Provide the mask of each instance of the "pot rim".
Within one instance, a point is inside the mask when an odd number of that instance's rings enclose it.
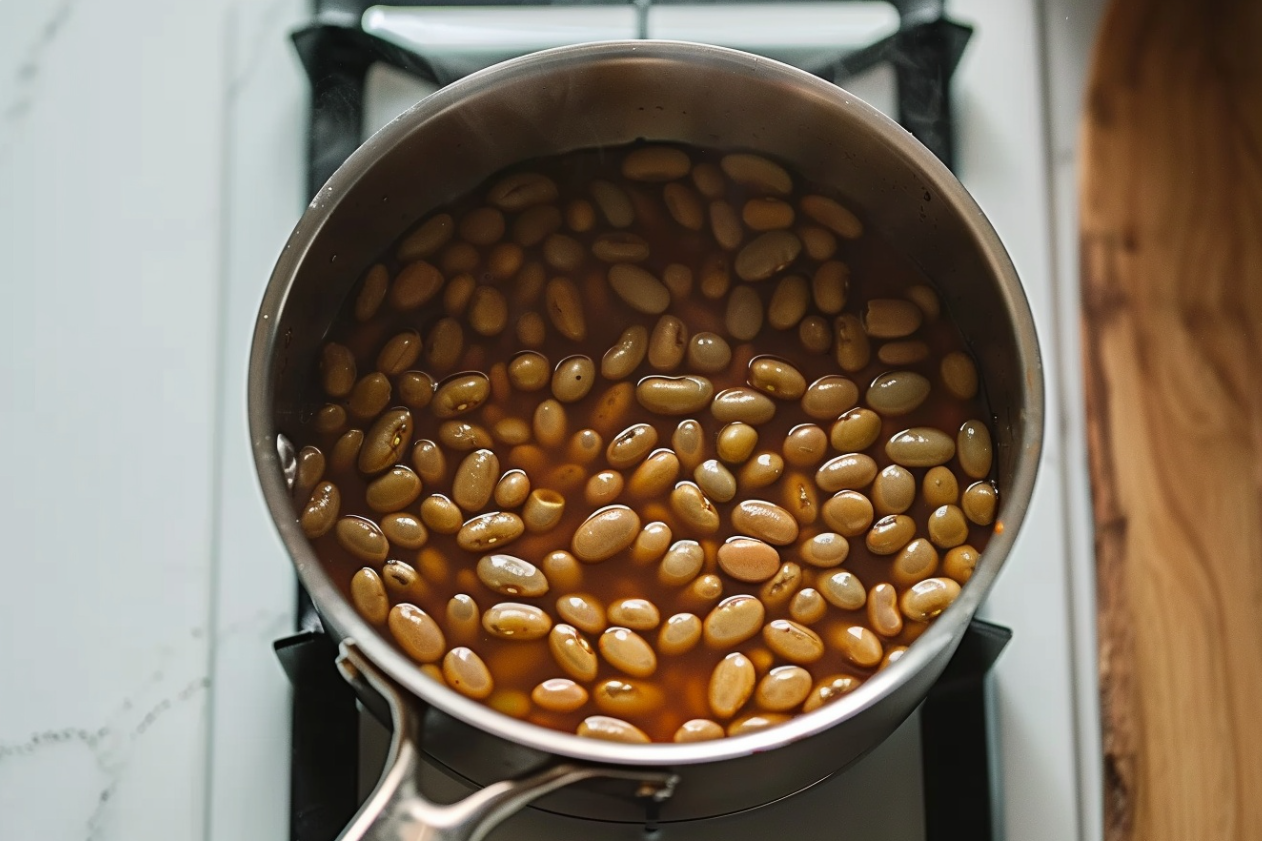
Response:
[[[669,766],[716,762],[771,750],[821,732],[881,702],[955,644],[991,587],[1011,549],[1031,499],[1041,450],[1044,419],[1043,372],[1032,313],[1010,257],[978,205],[947,167],[897,123],[842,88],[789,65],[732,49],[686,41],[602,41],[549,49],[497,64],[452,83],[417,103],[362,144],[319,190],[298,222],[274,268],[261,303],[250,354],[248,393],[249,426],[256,469],[265,500],[301,581],[327,625],[340,639],[353,638],[366,655],[414,696],[483,731],[538,751],[594,762],[638,766]],[[1014,443],[1015,474],[1012,486],[1004,489],[1003,530],[993,535],[972,578],[952,605],[893,663],[838,700],[768,730],[708,742],[632,744],[589,739],[511,718],[433,681],[362,619],[327,576],[297,522],[281,467],[271,400],[278,323],[292,285],[310,249],[346,193],[385,152],[464,97],[496,85],[503,77],[565,70],[584,63],[651,59],[678,65],[703,60],[738,74],[756,73],[788,83],[847,111],[910,166],[964,219],[998,285],[1006,312],[1012,318],[1028,396],[1024,409],[1024,435]]]

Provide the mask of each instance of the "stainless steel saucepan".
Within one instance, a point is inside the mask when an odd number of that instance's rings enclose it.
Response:
[[[395,723],[391,760],[377,790],[342,837],[350,839],[479,839],[503,817],[529,800],[561,813],[617,821],[644,821],[647,801],[664,822],[723,814],[767,803],[814,783],[850,763],[890,734],[916,707],[947,663],[1010,551],[1030,500],[1044,427],[1042,370],[1031,313],[1010,259],[980,209],[948,170],[901,127],[850,94],[795,68],[737,51],[695,44],[635,41],[580,45],[541,52],[481,71],[428,97],[372,137],[337,171],[310,204],[277,262],[261,305],[250,359],[249,418],[258,475],[273,518],[298,571],[329,631],[342,641],[341,669],[366,699],[385,700]],[[691,744],[625,744],[590,740],[509,718],[441,686],[361,619],[324,571],[299,527],[286,482],[293,455],[277,431],[297,412],[323,337],[356,279],[381,251],[431,208],[453,199],[508,164],[574,149],[625,144],[641,138],[768,153],[812,180],[832,185],[930,276],[978,360],[992,413],[1001,523],[959,599],[897,661],[836,702],[771,729],[734,738]],[[415,774],[422,749],[448,770],[484,788],[452,807],[427,804],[418,791]]]

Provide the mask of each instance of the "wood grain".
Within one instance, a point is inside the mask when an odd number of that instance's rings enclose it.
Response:
[[[1262,839],[1262,3],[1251,0],[1114,0],[1103,23],[1086,102],[1080,201],[1084,346],[1097,559],[1101,683],[1106,765],[1106,838],[1110,841],[1173,841]]]

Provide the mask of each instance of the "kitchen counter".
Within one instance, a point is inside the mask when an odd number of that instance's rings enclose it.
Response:
[[[9,478],[0,526],[8,538],[7,571],[0,602],[0,839],[275,839],[287,837],[288,713],[285,682],[270,645],[292,626],[292,574],[255,489],[244,420],[245,357],[252,325],[247,317],[303,203],[306,86],[284,35],[304,17],[301,0],[70,2],[0,5],[0,271],[4,278],[0,419]],[[1047,170],[1031,173],[1026,225],[1013,223],[1021,208],[1007,207],[995,223],[1043,308],[1040,321],[1055,389],[1065,388],[1048,434],[1073,433],[1081,393],[1077,381],[1073,214],[1073,136],[1084,54],[1094,27],[1095,2],[956,2],[957,16],[982,23],[1001,8],[1017,25],[997,53],[992,39],[971,44],[960,73],[994,73],[1004,59],[1020,62],[1000,104],[957,103],[989,118],[964,124],[974,135],[962,162],[966,182],[989,211],[986,158],[1004,158],[1006,143],[1039,142],[1049,146]],[[1026,602],[1032,615],[1001,663],[1018,681],[1037,680],[1039,632],[1073,627],[1070,667],[1078,682],[1047,715],[1067,721],[1079,744],[1045,754],[1036,734],[1043,713],[1025,709],[1000,736],[1004,780],[1028,805],[1002,816],[1009,838],[1030,839],[1039,826],[1057,826],[1057,837],[1097,838],[1099,773],[1093,764],[1094,657],[1090,573],[1046,581],[1049,593],[1008,594],[1009,604]],[[1049,464],[1069,477],[1040,487],[1066,499],[1067,534],[1026,536],[1087,553],[1085,484],[1075,485],[1084,456],[1071,445],[1050,445]]]

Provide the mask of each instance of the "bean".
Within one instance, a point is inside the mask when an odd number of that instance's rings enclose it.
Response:
[[[784,460],[795,467],[810,467],[818,463],[825,453],[828,443],[828,436],[815,424],[798,424],[789,431],[782,446]]]
[[[388,291],[387,300],[394,309],[404,312],[414,310],[428,303],[441,288],[444,281],[443,274],[434,266],[423,260],[418,260],[404,266],[395,278]]]
[[[624,505],[611,505],[592,514],[577,528],[572,541],[572,552],[578,559],[590,563],[603,561],[631,547],[640,529],[640,519],[633,510]]]
[[[649,243],[640,236],[627,232],[612,232],[599,235],[591,246],[593,256],[606,263],[629,264],[646,260],[650,255]],[[624,300],[635,308],[640,308],[637,304],[624,296]],[[627,265],[630,269],[637,267]],[[662,287],[664,293],[666,288]]]
[[[583,399],[591,390],[596,380],[594,363],[588,356],[576,355],[565,358],[558,363],[552,378],[552,391],[556,399],[564,403],[572,403]]]
[[[540,567],[551,586],[556,587],[560,590],[572,590],[583,582],[583,565],[571,554],[563,549],[546,554]]]
[[[858,388],[850,379],[837,375],[826,375],[812,382],[802,395],[801,405],[804,413],[813,418],[821,420],[830,420],[835,419],[854,406],[858,399]]]
[[[804,575],[800,565],[790,561],[782,564],[774,576],[764,584],[759,593],[759,597],[764,605],[773,609],[781,607],[791,599],[801,586],[804,580]]]
[[[848,296],[850,271],[846,264],[837,260],[830,260],[820,264],[812,278],[812,295],[817,308],[824,314],[835,315],[845,307]]]
[[[654,684],[631,681],[616,678],[603,681],[594,688],[593,699],[597,707],[604,712],[627,716],[642,716],[656,711],[661,708],[665,701],[665,694]]]
[[[713,504],[695,483],[681,480],[672,491],[669,500],[672,512],[687,526],[696,533],[707,535],[715,533],[720,525],[719,515]]]
[[[402,512],[387,514],[382,520],[380,527],[391,545],[406,549],[413,550],[421,548],[426,542],[428,538],[428,532],[419,518],[413,514]]]
[[[683,359],[688,344],[688,332],[685,324],[675,316],[663,315],[657,322],[650,336],[647,355],[650,366],[659,371],[671,371],[678,367]]]
[[[883,516],[889,514],[902,514],[910,508],[916,497],[916,484],[914,476],[906,469],[897,465],[889,465],[876,476],[872,486],[871,498],[875,511]]]
[[[644,525],[631,547],[631,561],[638,565],[646,565],[654,563],[662,557],[670,545],[673,537],[672,530],[667,523],[660,521],[653,521]]]
[[[449,280],[443,291],[443,308],[447,315],[455,318],[464,314],[477,286],[476,280],[470,274],[460,274]]]
[[[724,423],[738,421],[753,425],[761,424],[771,420],[775,413],[775,405],[769,397],[749,388],[739,387],[724,390],[714,397],[711,407],[711,412],[717,421]]]
[[[594,679],[598,669],[598,662],[596,654],[590,643],[580,634],[576,628],[568,624],[558,624],[553,626],[548,634],[548,646],[555,660],[562,670],[575,679],[586,682]]]
[[[385,622],[390,608],[388,597],[381,579],[375,570],[365,566],[355,573],[351,580],[350,590],[352,603],[363,618],[372,624],[377,625]]]
[[[795,213],[791,205],[779,199],[770,197],[748,199],[742,209],[742,219],[749,228],[756,231],[763,231],[790,228],[795,220]]]
[[[989,429],[979,420],[969,420],[962,425],[957,436],[957,451],[961,468],[965,474],[975,479],[985,478],[989,474],[992,464],[992,453],[993,449]]]
[[[445,585],[451,577],[451,564],[446,553],[431,546],[424,548],[417,553],[415,567],[425,580],[437,584]],[[472,576],[476,579],[476,575]]]
[[[609,621],[637,631],[647,631],[656,628],[660,623],[661,619],[659,610],[651,601],[641,598],[625,598],[617,600],[610,604],[607,612]]]
[[[322,349],[320,361],[320,373],[324,392],[331,398],[344,397],[350,393],[356,382],[357,373],[354,356],[350,350],[341,344],[329,342]]]
[[[680,472],[680,462],[675,453],[668,449],[658,449],[649,455],[636,469],[632,475],[628,484],[629,493],[636,498],[644,499],[657,498],[664,494],[675,484]]]
[[[853,373],[863,370],[870,361],[871,351],[869,339],[863,325],[855,315],[846,313],[838,316],[834,321],[835,337],[835,358],[838,365],[844,372]]]
[[[734,422],[724,426],[719,435],[716,449],[720,458],[729,463],[741,463],[750,457],[758,441],[758,432],[751,426],[741,422]]]
[[[816,685],[804,703],[802,708],[803,712],[812,712],[828,703],[834,701],[857,688],[861,684],[861,679],[851,675],[836,675],[822,678]]]
[[[567,432],[568,422],[565,408],[562,403],[554,399],[548,399],[537,405],[533,418],[533,428],[535,437],[542,446],[556,447],[565,441]]]
[[[791,710],[802,704],[812,688],[812,677],[808,671],[797,665],[788,665],[774,668],[759,682],[755,694],[755,701],[762,708],[770,711],[779,712]]]
[[[929,357],[930,351],[926,343],[916,340],[886,342],[878,350],[878,359],[885,364],[902,366],[915,364],[923,361]]]
[[[809,301],[809,292],[806,280],[800,276],[792,275],[783,278],[779,281],[772,295],[768,308],[768,323],[777,330],[786,330],[797,326],[805,315]]]
[[[361,561],[379,563],[385,560],[388,554],[389,544],[376,522],[360,516],[346,515],[337,520],[335,527],[335,533],[339,543],[345,550]]]
[[[746,703],[753,693],[756,680],[756,671],[748,657],[738,652],[733,652],[720,661],[712,673],[708,689],[708,699],[711,710],[719,718],[729,718]]]
[[[738,286],[729,296],[725,319],[725,326],[729,334],[738,341],[747,341],[753,339],[761,330],[763,319],[763,310],[761,301],[754,289],[747,286]]]
[[[577,736],[608,741],[628,743],[648,743],[652,740],[642,730],[623,720],[603,715],[593,715],[586,718],[580,723],[576,731]]]
[[[446,624],[447,632],[453,639],[467,643],[475,641],[481,635],[480,613],[477,603],[469,595],[461,593],[453,596],[447,603],[446,612]]]
[[[702,628],[706,644],[712,648],[719,650],[727,650],[755,636],[761,628],[765,615],[765,608],[757,598],[749,595],[736,595],[724,599],[709,612],[704,621]]]
[[[960,504],[964,514],[970,521],[978,525],[990,525],[994,520],[997,495],[994,484],[984,481],[972,483],[965,491]]]
[[[903,295],[920,309],[926,322],[934,321],[940,316],[941,305],[937,294],[929,285],[918,284],[908,288]]]
[[[476,409],[485,403],[490,395],[490,380],[485,374],[478,372],[469,372],[448,377],[438,386],[430,407],[435,417],[443,419],[452,418]]]
[[[876,298],[869,300],[863,318],[864,328],[870,337],[885,339],[899,339],[910,335],[920,328],[923,318],[923,313],[914,303],[905,300]]]
[[[621,494],[624,482],[621,474],[615,471],[607,470],[595,474],[588,480],[584,495],[585,501],[589,506],[598,507],[606,505],[612,502]]]
[[[721,299],[728,292],[731,282],[730,268],[727,255],[719,251],[710,255],[703,261],[699,273],[699,288],[703,297],[712,300]]]
[[[818,621],[823,618],[827,610],[827,604],[820,593],[813,588],[805,588],[795,594],[790,604],[790,617],[795,621],[801,624],[808,625]]]
[[[723,738],[725,733],[721,725],[707,719],[691,719],[680,726],[674,734],[673,741],[677,743],[692,743]]]
[[[944,356],[940,365],[940,374],[943,385],[952,396],[960,400],[970,400],[976,396],[979,386],[978,372],[973,361],[966,353],[955,351]]]
[[[792,514],[801,527],[814,524],[820,515],[817,492],[813,480],[800,473],[793,473],[785,479],[782,489],[782,506]]]
[[[715,240],[721,248],[731,251],[740,246],[744,233],[739,219],[735,210],[727,201],[720,199],[711,202],[708,208],[711,232]]]
[[[694,165],[691,172],[691,179],[694,185],[701,194],[708,198],[715,198],[724,194],[726,190],[726,184],[721,170],[716,165],[706,161],[702,161]]]
[[[930,539],[934,545],[944,549],[948,549],[963,544],[968,538],[968,523],[962,510],[958,506],[948,504],[939,507],[930,514],[927,527]]]
[[[482,620],[483,629],[493,636],[503,639],[528,641],[542,638],[552,629],[552,622],[547,613],[535,606],[511,602],[502,602],[493,606],[483,613]]]
[[[950,578],[929,578],[914,585],[903,593],[900,604],[903,614],[910,620],[923,622],[936,617],[952,603],[960,593],[960,585]]]
[[[896,416],[910,413],[920,406],[928,396],[930,391],[930,383],[926,378],[917,373],[906,371],[896,371],[880,375],[873,381],[866,394],[866,401],[871,408],[885,416]]]
[[[607,626],[605,609],[597,598],[588,594],[575,593],[560,597],[557,602],[557,611],[563,620],[583,631],[594,634],[602,632]],[[557,628],[568,627],[559,624]]]
[[[646,146],[630,151],[623,160],[621,170],[624,177],[634,181],[664,182],[686,177],[691,169],[692,163],[688,155],[680,149],[666,146]]]
[[[696,421],[691,419],[680,422],[673,434],[671,444],[672,448],[677,455],[684,470],[689,471],[693,470],[705,458],[705,439],[700,424]]]
[[[545,291],[546,306],[549,317],[556,330],[571,341],[583,341],[587,333],[585,316],[581,296],[575,284],[567,278],[558,277],[548,281]]]
[[[384,345],[377,358],[377,370],[389,376],[399,375],[411,367],[419,357],[422,345],[420,335],[415,331],[409,330],[398,333],[394,336]]]
[[[697,484],[708,497],[721,503],[730,501],[736,495],[736,479],[732,474],[722,463],[715,459],[709,459],[700,464],[694,472],[694,478]]]
[[[458,231],[462,239],[476,246],[489,246],[499,241],[503,236],[505,229],[505,222],[503,213],[496,207],[480,207],[466,213],[459,223]]]
[[[846,537],[855,537],[867,531],[873,520],[873,506],[867,498],[856,491],[848,490],[836,494],[824,503],[821,509],[821,516],[830,528]]]
[[[839,609],[851,611],[861,609],[866,604],[867,592],[861,581],[852,573],[847,571],[840,571],[833,573],[819,581],[819,590],[826,601]]]
[[[838,566],[846,560],[849,550],[849,544],[845,537],[837,533],[831,532],[823,532],[803,542],[799,548],[800,557],[807,563],[815,567],[828,568]]]
[[[491,512],[473,518],[464,523],[457,533],[456,541],[462,550],[473,552],[480,552],[492,548],[506,545],[519,537],[524,529],[524,524],[519,516],[510,512]]]
[[[429,595],[430,589],[427,583],[412,566],[404,562],[392,559],[387,561],[382,568],[381,576],[385,590],[398,601],[412,601],[425,598]]]
[[[564,272],[573,272],[581,266],[586,258],[586,253],[584,247],[578,240],[561,233],[551,233],[543,242],[542,249],[544,260],[551,268]]]
[[[422,439],[417,441],[412,450],[412,463],[417,473],[425,484],[437,484],[445,478],[446,462],[442,449],[430,439]]]
[[[852,212],[834,200],[820,195],[807,195],[802,198],[799,205],[804,214],[844,239],[855,239],[862,235],[863,225]]]
[[[830,635],[830,642],[848,661],[861,668],[873,668],[879,664],[884,653],[880,639],[869,628],[859,625],[850,625],[836,627]],[[869,614],[871,614],[873,602],[869,601]]]
[[[780,564],[779,554],[774,548],[763,541],[745,537],[732,537],[719,548],[717,555],[719,568],[737,580],[753,583],[768,580],[775,574]],[[796,522],[793,527],[796,532]]]
[[[548,581],[540,570],[532,564],[520,558],[505,554],[484,555],[478,562],[476,568],[477,577],[487,588],[501,595],[533,597],[541,596],[547,593],[549,588]]]
[[[930,427],[916,427],[897,432],[885,445],[885,452],[892,461],[905,467],[931,467],[943,464],[951,459],[956,449],[955,441],[946,433]]]
[[[870,552],[879,555],[892,555],[908,544],[915,535],[915,522],[909,516],[898,514],[884,516],[874,523],[866,538],[866,544]]]
[[[433,397],[435,389],[434,380],[426,373],[418,371],[407,371],[400,375],[398,381],[398,393],[403,404],[414,411],[420,411],[429,405]]]
[[[748,153],[732,153],[724,156],[720,162],[720,166],[725,174],[733,181],[759,192],[786,195],[792,191],[792,179],[788,171],[778,164],[764,157]]]
[[[959,497],[959,489],[957,479],[948,467],[936,466],[927,471],[923,481],[922,491],[926,504],[931,508],[936,508],[942,505],[955,503]]]
[[[689,414],[704,408],[710,401],[714,393],[713,385],[707,378],[696,375],[688,375],[676,377],[659,376],[655,375],[643,378],[636,387],[635,396],[642,407],[656,414],[675,415]]]
[[[389,284],[389,275],[387,269],[382,264],[375,264],[366,273],[356,299],[354,313],[355,320],[361,323],[369,321],[378,311],[386,296]]]
[[[658,568],[658,579],[661,584],[673,587],[682,586],[692,581],[702,570],[705,560],[705,554],[700,544],[692,540],[679,540],[670,546],[664,555]]]
[[[658,636],[658,650],[662,655],[673,656],[685,653],[694,648],[701,638],[702,630],[702,623],[696,616],[690,613],[680,613],[670,617],[662,627]]]
[[[634,325],[625,329],[617,341],[603,356],[601,366],[601,374],[609,379],[616,380],[629,376],[642,363],[648,348],[648,331],[641,325]]]
[[[862,453],[848,453],[833,458],[820,467],[816,473],[816,483],[821,490],[833,492],[845,489],[852,490],[861,489],[872,483],[877,474],[877,465],[872,458]]]
[[[423,501],[420,508],[420,514],[423,522],[429,529],[441,534],[454,534],[460,530],[463,518],[460,509],[449,499],[442,495],[434,494]]]
[[[767,279],[792,264],[801,251],[801,242],[793,232],[781,230],[764,232],[748,243],[737,253],[733,266],[736,275],[746,281],[759,281]]]
[[[833,339],[833,331],[822,317],[817,315],[808,315],[799,323],[799,339],[806,351],[813,354],[824,354],[831,348]]]
[[[404,262],[431,256],[449,241],[454,231],[454,220],[449,213],[440,213],[427,219],[405,238],[398,248],[397,255],[399,260]]]
[[[508,322],[508,307],[506,299],[501,291],[491,286],[481,285],[474,290],[469,307],[469,323],[475,333],[487,337],[496,336],[503,332]]]
[[[670,293],[666,286],[649,272],[637,266],[626,263],[618,263],[610,268],[608,275],[609,283],[619,297],[633,309],[646,314],[662,314],[670,304]]]
[[[632,404],[635,399],[635,388],[630,382],[621,382],[610,387],[598,398],[597,405],[591,412],[590,424],[603,435],[611,435],[625,424]]]
[[[446,647],[446,642],[440,627],[426,612],[412,604],[403,603],[393,606],[388,615],[387,623],[392,636],[409,656],[422,663],[432,663],[442,657]]]
[[[886,668],[901,659],[908,647],[899,645],[888,648],[879,668],[882,670]]]
[[[750,713],[735,719],[728,727],[727,734],[730,738],[760,731],[787,722],[792,716],[780,713]]]
[[[522,445],[530,441],[532,430],[531,425],[522,419],[510,417],[501,419],[494,424],[491,431],[494,438],[498,442],[512,446]]]
[[[643,638],[629,628],[613,627],[603,632],[598,641],[600,651],[605,660],[615,668],[634,677],[648,678],[656,670],[657,660],[653,650]]]
[[[438,321],[431,329],[425,343],[425,357],[430,367],[439,372],[445,372],[454,367],[463,350],[463,329],[458,321],[449,316]]]
[[[501,179],[488,191],[487,201],[499,209],[510,212],[516,212],[535,205],[556,201],[558,194],[557,185],[552,179],[539,173],[524,172],[509,175]]]
[[[747,378],[750,386],[764,393],[782,400],[796,400],[803,397],[807,387],[804,377],[794,366],[784,360],[770,356],[759,356],[750,361]]]
[[[932,576],[936,572],[939,560],[938,552],[930,541],[922,538],[917,538],[908,543],[898,554],[890,570],[891,577],[896,585],[905,587]]]
[[[551,367],[546,357],[534,351],[524,351],[514,356],[508,365],[508,374],[511,385],[519,390],[529,392],[540,390],[549,384],[551,373]]]
[[[489,433],[483,427],[463,421],[449,420],[439,425],[438,434],[439,442],[458,452],[468,452],[480,448],[490,448],[494,443]]]
[[[835,255],[837,248],[836,237],[829,231],[816,225],[800,225],[797,230],[797,234],[803,242],[804,248],[811,259],[818,261],[825,261],[830,259]]]
[[[531,692],[531,700],[543,709],[557,713],[569,713],[577,710],[588,702],[588,691],[580,685],[566,678],[552,678],[539,683]]]
[[[663,282],[671,293],[673,299],[677,301],[684,299],[691,293],[693,282],[693,273],[691,268],[686,265],[678,263],[672,263],[667,265],[663,273]]]
[[[763,629],[764,641],[773,652],[783,658],[797,664],[808,664],[817,660],[824,655],[824,645],[822,639],[812,630],[791,620],[778,619],[770,622]]]
[[[326,460],[324,455],[318,447],[309,445],[303,447],[298,453],[296,459],[296,467],[291,492],[295,500],[302,502],[310,498],[311,494],[324,475],[326,467]]]
[[[942,570],[946,576],[961,584],[966,583],[972,575],[979,558],[979,553],[971,545],[961,545],[947,551],[943,561]]]
[[[397,465],[369,483],[366,489],[366,502],[371,509],[379,513],[389,513],[399,511],[412,503],[420,494],[422,487],[422,481],[409,467]]]
[[[744,500],[737,505],[732,513],[732,525],[736,530],[775,545],[789,545],[797,539],[799,530],[796,520],[786,510],[775,504],[761,500]]]
[[[691,582],[685,590],[682,598],[683,602],[701,607],[712,603],[721,597],[723,590],[722,580],[716,575],[708,573],[700,576]]]
[[[444,657],[442,666],[443,676],[448,686],[469,697],[479,700],[487,698],[494,690],[494,681],[488,668],[479,656],[469,648],[462,646],[451,649]]]
[[[514,243],[522,247],[531,247],[536,246],[558,230],[562,223],[562,215],[558,208],[549,204],[533,206],[521,212],[514,221],[511,235]]]
[[[868,596],[867,609],[869,624],[876,633],[887,638],[897,637],[902,631],[903,619],[898,606],[898,595],[893,585],[886,583],[879,583],[872,588]],[[857,661],[854,656],[855,650],[864,653],[870,650],[871,646],[867,640],[861,639],[855,641],[855,649],[849,652],[843,649],[843,653],[859,666],[871,667]]]
[[[689,230],[698,231],[704,226],[704,211],[701,199],[692,189],[682,183],[667,183],[663,189],[663,199],[669,213],[676,223]]]
[[[338,520],[341,499],[339,489],[332,482],[322,482],[316,486],[299,518],[300,525],[305,535],[311,539],[321,537],[333,529]]]
[[[637,423],[625,429],[612,439],[606,450],[606,458],[611,467],[620,470],[633,466],[641,461],[657,445],[658,433],[654,427],[646,423]]]

